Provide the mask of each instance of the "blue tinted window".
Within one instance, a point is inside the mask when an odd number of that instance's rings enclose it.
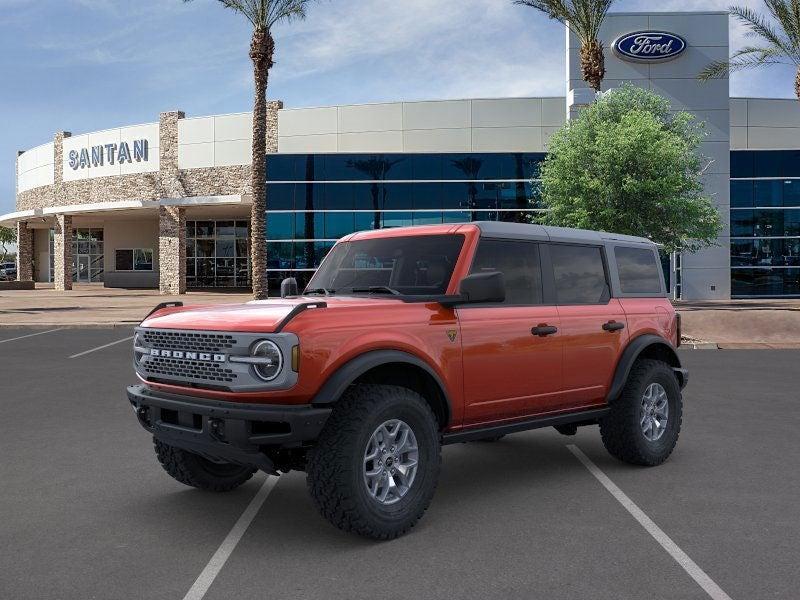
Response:
[[[388,228],[407,227],[413,224],[412,212],[385,212],[383,215],[383,228]]]
[[[760,151],[754,153],[755,157],[755,162],[754,173],[756,177],[778,177],[782,175],[782,152],[778,151]]]
[[[546,153],[526,153],[524,154],[515,154],[515,169],[513,177],[506,177],[516,179],[530,179],[539,177],[541,164],[546,157]],[[519,175],[521,171],[522,176]]]
[[[783,187],[783,206],[790,207],[800,207],[800,180],[785,180]]]
[[[471,213],[466,211],[444,211],[443,214],[443,219],[444,223],[466,223],[472,221]]]
[[[800,266],[800,240],[770,239],[757,239],[753,240],[731,240],[731,266]]]
[[[294,210],[294,200],[295,184],[269,184],[266,189],[267,210]]]
[[[738,237],[751,237],[753,234],[753,210],[733,210],[731,213],[731,235]]]
[[[796,295],[800,294],[800,269],[735,269],[731,271],[732,287],[732,294],[739,296],[763,296]]]
[[[754,204],[754,188],[753,181],[731,181],[731,207],[752,207]]]
[[[426,211],[424,212],[414,212],[412,216],[413,220],[413,225],[433,225],[442,224],[443,220],[442,212],[432,211]]]
[[[295,166],[298,161],[296,155],[290,155],[272,154],[267,156],[266,164],[268,181],[295,181]]]
[[[296,184],[295,197],[295,210],[319,210],[323,209],[325,205],[324,201],[326,188],[326,184],[314,183]]]
[[[294,268],[294,261],[293,248],[294,244],[290,242],[274,242],[267,244],[267,259],[268,269],[289,269]]]
[[[744,178],[753,177],[754,171],[754,152],[748,151],[733,151],[730,158],[731,162],[731,178]]]
[[[359,210],[376,209],[380,207],[381,201],[381,185],[378,183],[357,183],[353,185],[354,206],[355,210]]]
[[[444,209],[462,209],[469,206],[469,184],[463,183],[442,183],[442,204]]]
[[[783,235],[788,236],[800,236],[800,210],[785,210],[783,211],[784,222]]]
[[[297,214],[295,225],[295,238],[302,239],[313,239],[324,238],[324,213],[316,213],[306,212]]]
[[[412,190],[413,184],[401,183],[386,183],[381,185],[381,208],[385,210],[403,210],[412,208]]]
[[[443,186],[447,186],[452,184],[432,183],[414,183],[412,186],[412,204],[415,209],[440,209],[443,205],[443,198],[442,194]]]
[[[434,154],[420,154],[411,156],[412,168],[412,178],[416,180],[437,180],[442,178],[443,171],[442,166],[443,159],[442,155]]]
[[[362,231],[367,230],[380,229],[382,225],[381,212],[355,212],[355,231]]]
[[[351,212],[347,213],[324,213],[325,225],[325,238],[333,239],[337,239],[354,232],[354,214]]]
[[[281,240],[288,239],[292,239],[294,233],[295,213],[269,213],[267,216],[267,239]]]
[[[354,204],[354,196],[353,187],[357,184],[343,183],[327,183],[325,186],[325,208],[328,210],[353,210]]]
[[[755,195],[754,206],[782,206],[783,190],[784,184],[782,180],[760,180],[754,182]]]
[[[483,178],[483,174],[485,161],[482,156],[478,154],[474,155],[466,154],[460,155],[454,154],[452,155],[446,155],[444,159],[444,167],[443,178],[447,180],[473,180]]]

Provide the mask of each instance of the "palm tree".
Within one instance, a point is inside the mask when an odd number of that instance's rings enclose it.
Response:
[[[581,42],[580,56],[582,77],[596,93],[600,91],[602,81],[605,75],[604,56],[602,43],[598,38],[600,28],[611,6],[615,0],[514,0],[514,4],[528,6],[543,12],[549,17],[558,21],[567,26],[570,30]]]
[[[701,80],[723,77],[733,71],[775,64],[790,64],[796,67],[795,90],[796,95],[800,100],[800,0],[764,0],[771,20],[749,8],[734,6],[729,9],[731,14],[744,24],[748,30],[747,36],[758,39],[761,45],[746,46],[735,52],[728,61],[717,61],[712,63],[698,75]]]
[[[252,230],[251,251],[251,261],[253,293],[255,299],[264,299],[268,296],[266,246],[266,131],[267,127],[266,110],[266,95],[269,71],[274,64],[273,60],[275,47],[272,31],[273,26],[281,22],[305,18],[307,5],[314,0],[217,0],[226,8],[234,10],[245,17],[253,27],[249,56],[253,62],[255,91],[253,118],[252,163],[252,189],[251,226]]]

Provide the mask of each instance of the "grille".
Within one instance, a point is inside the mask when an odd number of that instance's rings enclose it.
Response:
[[[232,382],[237,378],[237,374],[230,369],[216,363],[150,356],[145,367],[149,375],[159,375],[169,378],[203,380],[213,382]]]
[[[156,347],[160,349],[205,352],[211,353],[220,352],[233,348],[236,344],[236,339],[232,335],[224,334],[149,330],[145,330],[143,334],[145,343],[149,346]]]

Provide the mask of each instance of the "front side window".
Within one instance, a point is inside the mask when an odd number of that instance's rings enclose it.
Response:
[[[650,249],[626,247],[615,247],[615,255],[622,293],[659,295],[662,293],[661,286],[661,280],[654,252]]]
[[[504,304],[511,305],[542,305],[543,298],[541,270],[538,245],[530,242],[508,241],[485,239],[480,242],[470,273],[479,273],[499,271],[503,274],[506,288],[506,296]]]
[[[401,236],[350,241],[337,244],[326,258],[308,285],[307,292],[324,291],[337,294],[360,293],[371,293],[413,295],[441,295],[446,292],[456,263],[464,243],[464,235],[428,235],[424,236]]]
[[[597,247],[562,244],[555,244],[550,247],[550,251],[553,267],[557,300],[558,304],[599,304],[605,302],[609,296],[609,289],[606,278],[601,248]]]

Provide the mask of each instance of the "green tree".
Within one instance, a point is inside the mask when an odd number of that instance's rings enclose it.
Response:
[[[252,188],[251,227],[253,233],[251,243],[251,263],[254,299],[264,299],[268,296],[266,242],[266,166],[265,162],[267,122],[266,113],[266,99],[269,71],[274,64],[275,44],[271,29],[280,22],[305,18],[307,5],[314,0],[217,0],[226,8],[234,10],[246,18],[253,27],[249,55],[253,63],[255,93],[253,117],[252,166]]]
[[[705,134],[703,124],[696,123],[693,116],[684,112],[670,113],[670,102],[654,93],[628,84],[602,95],[576,119],[564,125],[549,141],[549,153],[541,169],[542,205],[548,210],[536,219],[545,224],[605,231],[646,237],[663,246],[664,251],[693,251],[714,244],[721,227],[720,214],[704,194],[701,178],[709,163],[697,151]]]
[[[764,0],[769,14],[768,18],[747,7],[734,6],[729,9],[731,14],[744,24],[747,30],[747,36],[758,40],[759,45],[749,45],[736,51],[729,60],[712,62],[698,75],[701,80],[724,77],[731,72],[777,64],[791,64],[796,68],[795,93],[800,100],[800,0]]]
[[[1,263],[7,261],[8,253],[8,246],[16,242],[16,232],[14,229],[0,226],[0,250],[2,250],[2,254],[0,260]]]
[[[514,4],[528,6],[543,12],[549,17],[566,25],[581,42],[580,56],[582,77],[596,93],[600,91],[602,81],[605,76],[604,55],[602,42],[598,39],[599,31],[608,12],[615,0],[514,0]]]

